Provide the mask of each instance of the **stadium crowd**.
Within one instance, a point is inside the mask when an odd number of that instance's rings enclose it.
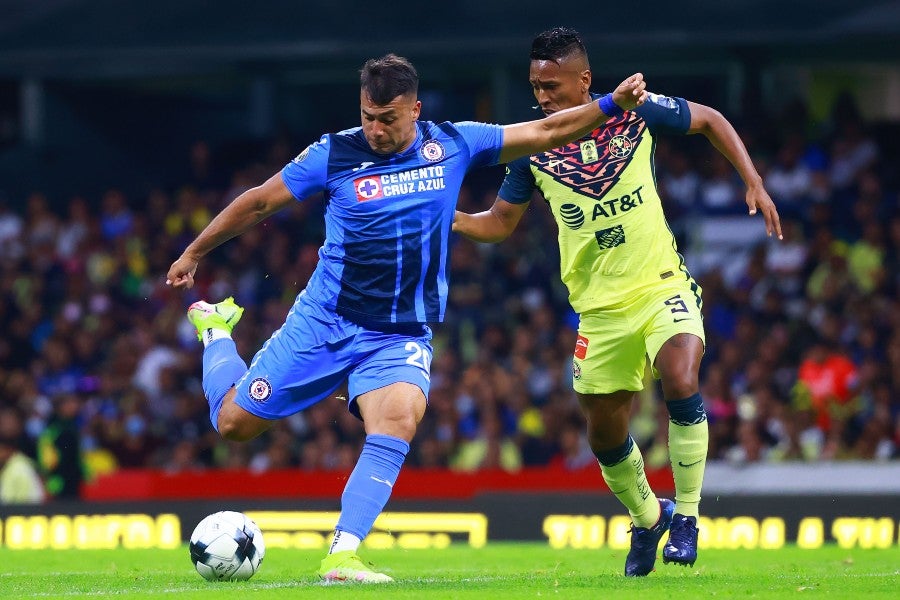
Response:
[[[210,145],[198,141],[185,159],[186,174],[139,196],[111,188],[99,197],[46,198],[39,189],[26,198],[0,198],[0,449],[33,458],[50,497],[75,497],[80,479],[117,469],[152,467],[172,471],[219,468],[332,470],[352,468],[364,438],[361,423],[348,413],[342,393],[280,423],[250,444],[229,444],[213,431],[200,384],[202,348],[184,314],[191,301],[232,296],[247,309],[233,336],[245,360],[277,328],[316,264],[325,207],[321,199],[298,203],[217,250],[200,265],[195,288],[184,294],[165,286],[169,263],[224,204],[277,171],[305,145],[278,140],[259,161],[236,169],[223,169]],[[708,346],[701,375],[702,393],[710,421],[710,458],[735,462],[852,459],[890,460],[900,457],[900,200],[896,160],[851,103],[841,100],[827,123],[814,126],[800,103],[769,119],[748,117],[739,128],[783,217],[785,241],[764,238],[761,219],[748,220],[737,173],[713,149],[698,151],[687,139],[660,139],[657,148],[657,178],[672,228],[703,291]],[[447,322],[435,325],[430,405],[408,458],[411,467],[514,470],[535,465],[555,465],[572,470],[595,464],[571,385],[571,359],[577,323],[559,278],[555,223],[543,202],[534,202],[514,236],[499,245],[480,245],[455,237]],[[650,467],[666,466],[666,410],[650,380],[632,424]],[[471,176],[458,203],[468,213],[490,206],[502,175],[491,170]],[[752,233],[753,241],[722,253],[710,224]]]

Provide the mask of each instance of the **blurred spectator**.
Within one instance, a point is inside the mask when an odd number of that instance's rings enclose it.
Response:
[[[130,233],[133,223],[133,216],[127,204],[126,196],[119,190],[115,189],[110,189],[104,195],[102,201],[101,228],[103,236],[107,241],[111,241],[115,239]]]
[[[199,459],[197,455],[198,447],[194,444],[192,440],[187,439],[176,442],[170,454],[165,462],[161,466],[166,472],[171,473],[195,472],[204,470],[205,466]]]
[[[883,229],[880,222],[873,220],[866,222],[863,226],[862,237],[850,246],[847,257],[848,269],[853,282],[857,289],[864,294],[869,294],[884,283],[886,275],[884,269],[885,249]]]
[[[835,430],[838,426],[846,421],[855,408],[852,402],[857,382],[857,370],[855,365],[843,354],[833,349],[825,339],[819,337],[811,345],[799,367],[797,384],[794,395],[795,408],[799,410],[810,410],[814,417],[814,421],[819,430],[827,434]]]
[[[522,460],[519,448],[511,436],[504,430],[503,421],[497,409],[486,408],[479,416],[477,429],[461,442],[455,455],[450,462],[450,468],[455,470],[468,472],[482,469],[501,470],[512,472],[518,471],[522,466]]]
[[[701,182],[699,175],[692,167],[690,160],[686,153],[678,151],[672,151],[665,162],[667,167],[664,174],[660,180],[661,192],[671,202],[666,206],[672,206],[672,211],[666,211],[671,217],[678,217],[689,213],[694,210],[699,194]],[[660,144],[664,143],[661,139]]]
[[[856,108],[843,110],[839,115],[838,128],[831,150],[830,169],[830,183],[839,195],[847,194],[861,172],[872,166],[879,157],[879,153],[877,145],[871,137],[865,132],[863,124]]]
[[[734,168],[720,152],[713,152],[710,156],[707,176],[703,180],[700,186],[699,197],[701,205],[707,214],[737,214],[743,211],[745,207],[743,196],[740,192],[741,187]]]
[[[68,210],[68,221],[62,224],[59,234],[56,240],[56,250],[60,259],[69,261],[77,259],[77,254],[82,250],[82,245],[90,233],[91,225],[89,208],[87,202],[83,197],[75,196],[69,201]]]
[[[782,225],[783,240],[773,240],[768,243],[765,250],[765,270],[774,277],[773,284],[781,293],[790,298],[796,298],[803,294],[803,285],[804,269],[807,263],[808,255],[808,247],[803,236],[802,225],[796,221],[782,218]]]
[[[789,136],[778,151],[775,162],[768,170],[764,178],[765,186],[776,203],[782,220],[799,217],[804,213],[805,204],[811,200],[813,186],[813,175],[811,169],[802,161],[805,141],[801,133],[797,132]]]
[[[44,487],[41,478],[31,460],[17,448],[17,439],[0,435],[0,504],[38,504],[44,500]]]
[[[585,426],[582,419],[571,417],[563,424],[559,436],[560,451],[553,462],[556,466],[560,466],[567,470],[579,470],[591,466],[596,467],[597,459],[590,447],[587,439]]]
[[[0,263],[18,260],[24,252],[25,245],[22,236],[24,228],[24,222],[21,216],[11,210],[8,201],[4,198],[0,196]]]
[[[80,398],[75,393],[64,393],[55,400],[55,410],[46,427],[40,434],[38,441],[38,463],[44,478],[49,496],[55,499],[77,499],[80,494],[80,486],[84,478],[81,450],[81,436],[78,421],[82,403]]]
[[[256,454],[251,460],[249,464],[249,471],[256,473],[277,470],[283,470],[292,467],[295,463],[293,457],[293,436],[287,431],[280,427],[276,427],[272,435],[268,447]]]

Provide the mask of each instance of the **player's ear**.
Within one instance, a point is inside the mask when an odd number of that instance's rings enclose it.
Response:
[[[418,120],[421,110],[421,101],[417,100],[413,106],[412,113],[413,120]]]
[[[586,93],[590,88],[592,80],[592,73],[590,69],[587,69],[581,72],[581,79],[582,93]]]

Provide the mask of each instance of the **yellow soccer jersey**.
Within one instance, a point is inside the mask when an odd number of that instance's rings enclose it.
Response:
[[[656,186],[654,170],[655,135],[659,133],[685,134],[690,124],[689,108],[684,99],[652,95],[644,105],[613,119],[579,140],[559,148],[510,163],[498,197],[512,203],[528,203],[535,188],[539,189],[549,205],[558,224],[562,279],[569,291],[569,300],[575,312],[620,305],[638,290],[663,281],[689,277],[665,218]]]

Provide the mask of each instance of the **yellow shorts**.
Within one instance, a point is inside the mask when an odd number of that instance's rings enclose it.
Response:
[[[663,343],[678,333],[694,334],[706,344],[701,311],[701,288],[694,280],[689,280],[654,286],[634,296],[630,302],[613,307],[581,313],[573,363],[574,390],[584,394],[604,394],[622,390],[631,391],[642,391],[645,370],[648,359],[652,366]],[[657,379],[659,375],[654,367],[653,374]]]

